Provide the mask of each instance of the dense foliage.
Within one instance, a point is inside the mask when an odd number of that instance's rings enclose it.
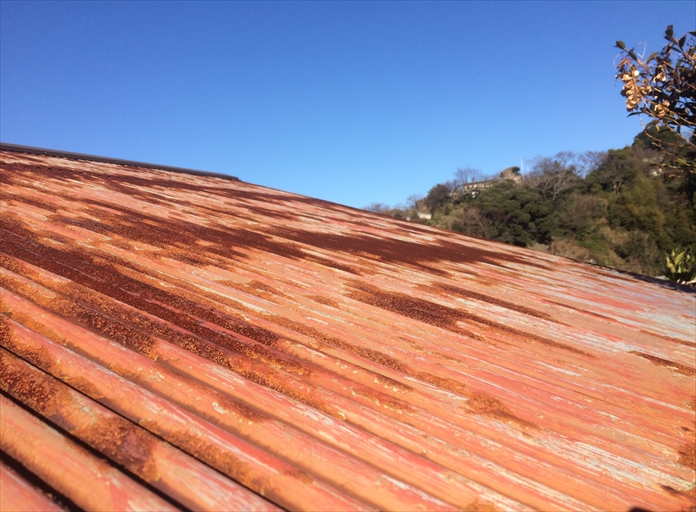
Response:
[[[372,211],[507,243],[522,246],[647,275],[664,275],[672,281],[694,283],[696,275],[696,141],[696,31],[677,39],[670,24],[665,32],[666,46],[646,58],[619,40],[616,46],[622,51],[616,69],[629,115],[646,115],[649,121],[630,147],[603,153],[590,152],[580,155],[568,152],[537,159],[530,175],[522,176],[519,168],[509,168],[493,179],[481,181],[479,171],[467,168],[458,170],[453,180],[433,186],[425,198],[410,197],[408,206],[391,208],[383,204],[374,204],[366,208]]]
[[[632,146],[603,153],[576,154],[564,152],[553,157],[537,158],[532,172],[523,177],[515,167],[490,180],[473,184],[455,180],[434,186],[424,199],[412,200],[408,207],[368,207],[374,211],[459,232],[652,276],[665,275],[665,256],[678,247],[696,254],[696,228],[695,189],[691,173],[681,171],[674,164],[674,152],[660,148],[660,137],[668,137],[672,149],[676,143],[681,156],[692,151],[684,139],[674,139],[674,132],[656,131],[648,138],[642,131]]]

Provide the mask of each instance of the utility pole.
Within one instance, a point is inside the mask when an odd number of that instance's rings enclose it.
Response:
[[[524,169],[523,158],[521,157],[520,161],[521,165],[520,166],[520,170],[522,177],[523,182],[524,180]]]

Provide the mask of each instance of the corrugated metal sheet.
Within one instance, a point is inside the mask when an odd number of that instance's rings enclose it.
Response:
[[[343,510],[360,509],[423,510],[688,510],[693,506],[696,463],[696,294],[652,281],[543,254],[408,223],[309,198],[230,180],[53,156],[2,151],[0,275],[1,297],[0,372],[2,509],[33,508],[40,502],[90,509]]]

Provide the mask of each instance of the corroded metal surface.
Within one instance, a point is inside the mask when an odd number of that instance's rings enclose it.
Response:
[[[696,295],[652,281],[551,256],[395,220],[317,200],[229,180],[34,154],[1,151],[0,265],[0,385],[4,455],[74,503],[95,509],[95,500],[118,507],[211,509],[414,510],[686,510],[695,505],[696,439]],[[80,479],[98,478],[100,492],[86,493]],[[33,442],[19,443],[18,431]]]

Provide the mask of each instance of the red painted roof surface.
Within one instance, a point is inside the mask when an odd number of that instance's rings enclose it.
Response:
[[[545,254],[460,235],[241,182],[103,162],[3,151],[1,180],[0,315],[1,498],[3,510],[46,502],[88,509],[342,510],[361,509],[422,510],[686,510],[695,505],[696,431],[696,295],[647,280]]]

